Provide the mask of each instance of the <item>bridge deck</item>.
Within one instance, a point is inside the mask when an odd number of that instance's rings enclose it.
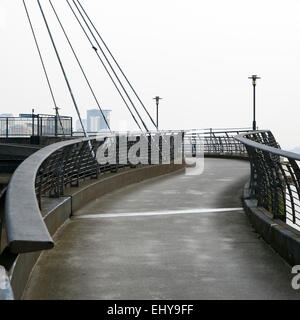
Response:
[[[95,200],[82,209],[58,231],[55,237],[56,247],[42,254],[32,274],[24,299],[300,299],[299,293],[291,288],[290,283],[291,279],[290,268],[252,229],[243,211],[239,208],[241,204],[239,198],[242,187],[249,176],[249,163],[237,160],[206,159],[204,175],[198,176],[187,176],[183,172],[154,179],[124,188]]]

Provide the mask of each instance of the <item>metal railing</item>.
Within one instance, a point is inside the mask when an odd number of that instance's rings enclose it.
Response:
[[[0,117],[0,137],[6,137],[4,138],[15,137],[42,136],[72,136],[72,117],[64,116],[57,117],[52,115],[34,114],[24,117]]]
[[[247,150],[251,167],[250,198],[257,199],[258,205],[269,211],[274,217],[282,220],[296,229],[300,230],[300,171],[299,167],[300,155],[298,154],[281,150],[273,135],[270,131],[256,131],[242,134],[235,137],[236,140],[244,144]]]
[[[243,143],[241,143],[234,138],[235,136],[243,133],[247,133],[252,130],[248,128],[237,128],[235,129],[230,129],[226,130],[222,129],[197,129],[185,131],[184,137],[185,139],[185,150],[186,154],[190,153],[194,157],[200,149],[204,154],[206,156],[238,156],[243,158],[247,158],[247,151]]]
[[[40,208],[42,196],[55,197],[63,196],[65,188],[70,187],[79,186],[80,182],[88,178],[92,178],[96,179],[102,174],[106,172],[116,172],[121,168],[128,167],[133,168],[139,165],[152,164],[152,152],[159,149],[159,163],[163,163],[164,152],[163,151],[163,140],[160,136],[155,143],[154,134],[126,135],[118,135],[116,136],[112,134],[111,136],[97,136],[97,138],[85,138],[77,140],[72,140],[65,144],[47,157],[39,167],[36,176],[35,185],[35,189]],[[100,146],[105,144],[109,145],[115,154],[115,160],[105,164],[100,164],[96,158],[97,152]],[[130,148],[141,139],[146,139],[147,149],[144,154],[140,154],[141,151],[136,152],[141,162],[137,163],[130,162],[128,155]],[[173,162],[175,153],[174,146],[174,135],[181,134],[181,132],[171,134],[170,145],[170,152],[167,152]],[[127,143],[120,143],[121,139],[125,139]]]
[[[98,135],[92,138],[83,138],[79,144],[74,142],[80,140],[74,140],[52,153],[40,166],[36,176],[35,189],[40,208],[42,196],[58,197],[63,195],[65,188],[79,185],[80,181],[89,178],[98,178],[101,173],[110,172],[115,172],[120,168],[128,166],[133,167],[137,166],[128,161],[128,152],[132,145],[136,143],[135,141],[129,141],[129,137],[136,137],[137,141],[142,137],[148,139],[148,151],[142,164],[151,164],[151,154],[155,149],[159,151],[159,162],[162,163],[165,158],[169,158],[173,162],[175,154],[180,154],[180,150],[174,150],[174,136],[179,135],[183,136],[184,141],[183,146],[185,156],[194,156],[197,151],[202,152],[206,155],[217,155],[238,156],[247,157],[247,151],[243,144],[233,138],[240,133],[250,132],[246,129],[223,131],[211,130],[167,131],[142,133],[131,133],[127,138],[127,150],[122,150],[118,140],[122,139],[122,134],[111,133],[112,137],[116,137],[115,146],[116,150],[116,164],[110,164],[100,165],[94,156],[101,145],[109,142],[109,134]],[[169,135],[172,139],[170,141],[170,154],[163,151],[162,146]],[[123,155],[127,155],[127,159],[121,159]],[[153,144],[156,146],[154,149]]]

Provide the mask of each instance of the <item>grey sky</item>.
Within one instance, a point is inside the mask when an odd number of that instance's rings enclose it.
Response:
[[[299,109],[300,103],[299,79],[300,73],[300,46],[299,42],[300,26],[299,12],[300,2],[295,0],[278,1],[258,0],[211,0],[207,1],[191,0],[180,1],[176,0],[112,0],[106,1],[82,0],[105,40],[130,79],[151,113],[155,115],[154,95],[163,96],[160,106],[160,129],[217,128],[252,126],[252,89],[248,75],[257,74],[262,77],[257,86],[257,121],[259,128],[272,130],[283,147],[290,148],[300,145]],[[16,114],[30,112],[33,105],[38,113],[52,113],[52,103],[34,45],[21,0],[0,0],[0,112],[12,112]],[[57,9],[97,93],[103,107],[112,109],[112,129],[136,128],[106,74],[80,30],[64,0],[52,0]],[[53,86],[62,114],[76,116],[70,99],[35,0],[27,0]],[[47,0],[41,0],[52,28],[83,117],[88,109],[96,106],[54,19]]]

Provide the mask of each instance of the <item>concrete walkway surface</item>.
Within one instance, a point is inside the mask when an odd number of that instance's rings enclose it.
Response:
[[[76,213],[55,235],[55,248],[44,252],[34,268],[23,298],[32,299],[197,299],[300,299],[300,292],[291,289],[291,269],[253,230],[241,206],[240,196],[244,184],[249,177],[249,163],[241,160],[205,159],[205,172],[199,176],[186,176],[183,171],[142,182],[116,191],[94,200]]]

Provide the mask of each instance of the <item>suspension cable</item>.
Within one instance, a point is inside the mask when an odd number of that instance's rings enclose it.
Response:
[[[93,89],[92,88],[84,70],[74,49],[66,32],[57,13],[57,12],[54,7],[51,0],[49,0],[49,2],[55,15],[62,30],[70,47],[77,62],[85,79],[90,90],[101,113],[108,128],[111,131],[110,127],[106,118],[101,107],[95,94]]]
[[[45,24],[53,47],[57,57],[59,63],[66,83],[72,100],[75,108],[85,137],[88,137],[88,135],[82,121],[80,113],[74,96],[69,82],[61,60],[53,38],[47,20],[45,16],[41,5],[39,0],[37,0],[37,2],[39,6]]]
[[[157,128],[157,126],[153,119],[149,113],[147,109],[138,95],[128,79],[122,69],[118,62],[116,60],[112,53],[103,39],[92,21],[91,20],[85,9],[83,7],[79,0],[77,0],[77,1],[83,12],[87,18],[93,28],[103,44],[107,50],[109,54],[113,60],[123,76],[135,95],[141,104],[147,114],[155,127]]]
[[[125,99],[117,85],[103,61],[99,54],[98,55],[97,49],[93,44],[93,43],[90,38],[83,26],[72,7],[69,2],[70,1],[66,0],[67,3],[71,10],[73,14],[80,26],[85,35],[95,52],[98,58],[106,71],[115,87],[123,101],[130,113],[135,122],[140,130],[142,131],[141,127],[133,113]]]
[[[61,119],[59,113],[59,109],[57,105],[55,97],[53,91],[50,81],[45,65],[41,52],[36,36],[31,20],[25,1],[26,0],[23,0],[23,3],[26,14],[30,27],[34,40],[36,47],[41,63],[43,70],[48,86],[52,99],[54,106],[54,108],[56,112],[56,116],[58,117],[61,128],[62,128],[63,136],[65,136],[65,134]]]
[[[74,0],[72,0],[73,3],[77,9],[81,17],[91,34],[98,46],[105,59],[113,73],[120,85],[127,97],[138,116],[144,127],[147,132],[149,131],[146,125],[135,106],[131,99],[126,90],[115,71],[105,53],[99,43],[93,32],[87,22],[85,18],[78,7]]]

